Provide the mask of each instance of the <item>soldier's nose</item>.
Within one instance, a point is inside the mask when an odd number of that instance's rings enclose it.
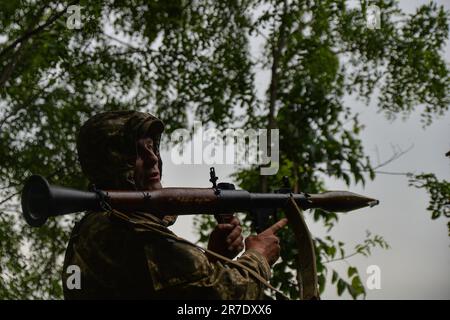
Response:
[[[145,162],[145,163],[148,167],[152,167],[156,165],[157,162],[158,164],[158,158],[154,152],[152,151],[148,151],[150,152],[147,152],[144,158]]]

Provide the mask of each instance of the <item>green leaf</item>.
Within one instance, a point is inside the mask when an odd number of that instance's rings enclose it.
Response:
[[[358,273],[357,269],[354,267],[350,267],[349,266],[348,271],[347,273],[349,278],[350,278],[354,275]]]
[[[333,284],[337,281],[339,277],[338,273],[334,270],[333,269],[332,278],[332,284]]]
[[[339,279],[337,285],[337,292],[339,296],[341,296],[347,286],[346,282],[341,279]]]

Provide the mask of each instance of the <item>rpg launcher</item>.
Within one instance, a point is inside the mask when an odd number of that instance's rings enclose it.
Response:
[[[42,226],[50,217],[85,211],[102,211],[111,208],[121,211],[141,211],[165,215],[214,214],[219,222],[226,222],[234,212],[246,212],[253,213],[257,232],[265,228],[269,218],[278,209],[283,209],[288,202],[291,195],[299,207],[303,209],[311,209],[316,208],[331,212],[346,212],[369,206],[377,205],[379,201],[368,197],[345,191],[330,191],[318,194],[300,193],[292,193],[285,178],[285,187],[273,193],[252,193],[245,190],[235,190],[234,185],[229,183],[218,183],[214,168],[210,168],[210,174],[211,188],[165,188],[149,191],[134,191],[100,190],[83,191],[49,184],[44,177],[37,175],[32,175],[26,182],[23,189],[21,202],[23,214],[26,221],[30,226],[37,227]]]

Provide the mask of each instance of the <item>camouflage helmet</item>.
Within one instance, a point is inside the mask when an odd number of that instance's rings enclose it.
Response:
[[[133,111],[111,111],[98,114],[91,118],[80,128],[77,140],[77,145],[78,155],[82,170],[92,184],[99,188],[108,189],[137,190],[134,180],[134,171],[137,154],[136,145],[136,141],[142,137],[149,136],[154,139],[155,152],[158,158],[158,165],[161,174],[162,172],[162,163],[159,151],[160,138],[164,128],[163,122],[154,116],[148,113]]]

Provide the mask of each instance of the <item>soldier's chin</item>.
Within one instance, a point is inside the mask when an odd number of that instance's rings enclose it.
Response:
[[[157,190],[162,188],[161,182],[159,178],[157,179],[153,179],[148,182],[147,185],[145,189],[148,190]]]

